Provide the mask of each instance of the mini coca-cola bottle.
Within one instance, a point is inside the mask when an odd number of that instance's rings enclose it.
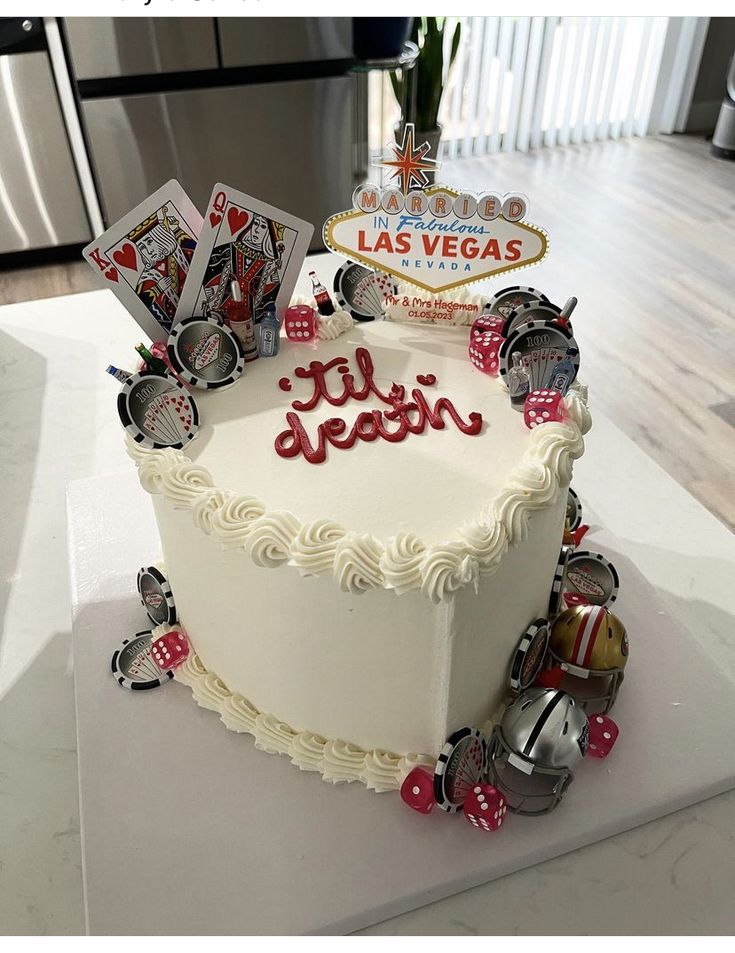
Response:
[[[313,292],[319,313],[324,316],[329,316],[333,314],[335,309],[329,294],[326,288],[321,282],[313,270],[308,274],[312,281]]]

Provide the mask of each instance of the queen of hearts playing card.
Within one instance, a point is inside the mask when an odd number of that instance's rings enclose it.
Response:
[[[313,233],[313,225],[218,182],[214,187],[186,286],[176,312],[176,321],[191,317],[214,317],[221,320],[226,318],[228,305],[231,300],[231,281],[236,281],[256,323],[262,319],[268,304],[274,304],[280,320],[288,306]]]
[[[170,331],[190,269],[202,224],[202,217],[178,182],[172,179],[86,247],[83,252],[85,260],[106,279],[115,294],[152,341],[164,339]]]

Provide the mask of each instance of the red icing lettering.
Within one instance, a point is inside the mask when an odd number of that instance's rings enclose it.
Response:
[[[342,406],[348,399],[365,400],[371,392],[381,401],[388,404],[392,403],[390,396],[383,393],[374,382],[374,366],[368,350],[360,346],[355,353],[356,361],[363,380],[362,385],[356,386],[345,357],[337,357],[326,363],[312,361],[307,368],[297,367],[294,373],[299,378],[312,380],[314,390],[307,401],[294,400],[291,406],[296,411],[308,411],[314,409],[321,398],[334,406]],[[330,391],[326,376],[330,370],[336,369],[341,378],[342,390],[336,394]]]
[[[338,357],[326,363],[312,361],[308,368],[297,367],[294,373],[298,378],[311,380],[314,390],[307,401],[294,400],[291,405],[294,411],[313,410],[322,399],[334,406],[342,406],[349,398],[363,402],[372,395],[391,408],[360,412],[348,433],[346,421],[339,417],[329,418],[317,427],[316,440],[312,442],[298,414],[289,410],[286,415],[287,428],[276,437],[274,446],[277,453],[286,459],[302,455],[308,463],[317,464],[326,461],[328,444],[337,449],[350,449],[357,441],[372,442],[379,438],[394,443],[402,442],[409,433],[422,434],[427,426],[438,431],[446,428],[448,418],[463,433],[476,436],[481,431],[483,420],[481,413],[471,412],[465,421],[448,397],[440,397],[431,406],[419,388],[413,388],[410,400],[406,400],[406,386],[394,382],[387,395],[375,384],[373,359],[365,347],[356,348],[355,358],[361,382],[357,385],[345,358]],[[335,369],[341,379],[341,391],[335,392],[330,390],[326,374]],[[435,375],[417,375],[419,383],[436,383]]]

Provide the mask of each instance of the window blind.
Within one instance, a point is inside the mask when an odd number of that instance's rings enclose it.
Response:
[[[442,156],[450,158],[516,150],[523,151],[682,129],[709,19],[693,17],[461,17],[462,39],[454,66],[445,81],[439,120],[443,128]],[[386,77],[375,73],[371,86],[370,147],[375,154],[392,138],[392,126],[400,117]],[[454,19],[445,32],[445,63],[447,63]],[[371,105],[383,102],[382,117],[378,119]]]

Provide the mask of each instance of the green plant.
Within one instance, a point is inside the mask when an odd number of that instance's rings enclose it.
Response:
[[[438,115],[444,88],[444,36],[448,23],[445,17],[415,17],[410,39],[419,47],[419,55],[413,68],[405,73],[398,71],[389,75],[399,105],[410,101],[410,84],[407,89],[404,84],[416,83],[416,110],[414,118],[417,131],[426,132],[435,130],[438,125]],[[457,54],[461,37],[461,23],[457,21],[451,41],[448,66],[446,72],[448,76]]]

